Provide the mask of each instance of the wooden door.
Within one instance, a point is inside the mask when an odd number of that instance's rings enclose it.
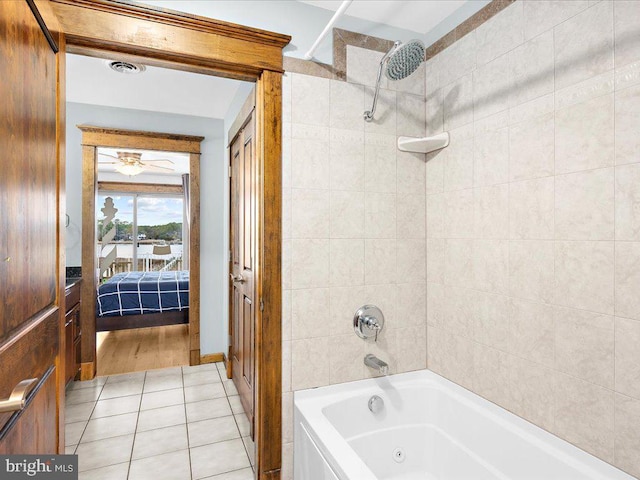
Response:
[[[256,310],[254,277],[255,265],[256,197],[256,161],[254,135],[255,124],[253,110],[245,124],[237,134],[230,147],[231,159],[230,201],[231,211],[230,299],[232,377],[239,393],[242,404],[251,424],[251,430],[253,436],[255,364],[255,314]]]
[[[56,145],[57,121],[56,86],[57,79],[56,44],[33,3],[22,0],[0,1],[0,109],[0,143],[2,150],[0,163],[0,399],[7,399],[15,387],[24,380],[33,379],[25,390],[26,405],[21,409],[0,413],[0,454],[35,454],[56,453],[58,439],[56,394],[57,388],[56,358],[59,350],[59,329],[60,317],[57,303],[60,289],[58,257],[58,165]]]

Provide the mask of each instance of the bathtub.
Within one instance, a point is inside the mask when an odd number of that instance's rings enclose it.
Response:
[[[584,480],[634,480],[631,476],[430,371],[420,371],[296,392],[294,398],[294,480]],[[375,395],[382,399],[382,408],[376,414],[369,410],[369,399]]]

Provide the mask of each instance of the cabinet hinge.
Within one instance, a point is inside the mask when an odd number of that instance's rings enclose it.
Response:
[[[264,303],[262,299],[260,299],[260,310],[261,312],[264,311]]]

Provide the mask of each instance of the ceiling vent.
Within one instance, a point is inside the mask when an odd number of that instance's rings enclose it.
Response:
[[[110,60],[106,62],[109,68],[119,73],[126,74],[137,74],[145,71],[145,66],[140,64],[136,64],[128,62],[122,61],[112,61]]]

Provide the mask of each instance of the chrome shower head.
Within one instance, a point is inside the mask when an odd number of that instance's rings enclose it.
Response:
[[[399,41],[396,42],[391,50],[385,54],[380,62],[377,79],[372,108],[364,113],[364,117],[365,121],[370,122],[373,118],[375,112],[383,67],[385,67],[385,75],[391,80],[400,80],[405,78],[412,74],[419,67],[425,56],[425,47],[422,41],[418,40],[412,40],[404,44]]]
[[[420,65],[424,59],[425,55],[425,47],[423,42],[419,40],[412,40],[404,44],[397,46],[390,54],[387,61],[387,66],[385,72],[386,76],[391,80],[400,80],[405,78],[412,74]]]

